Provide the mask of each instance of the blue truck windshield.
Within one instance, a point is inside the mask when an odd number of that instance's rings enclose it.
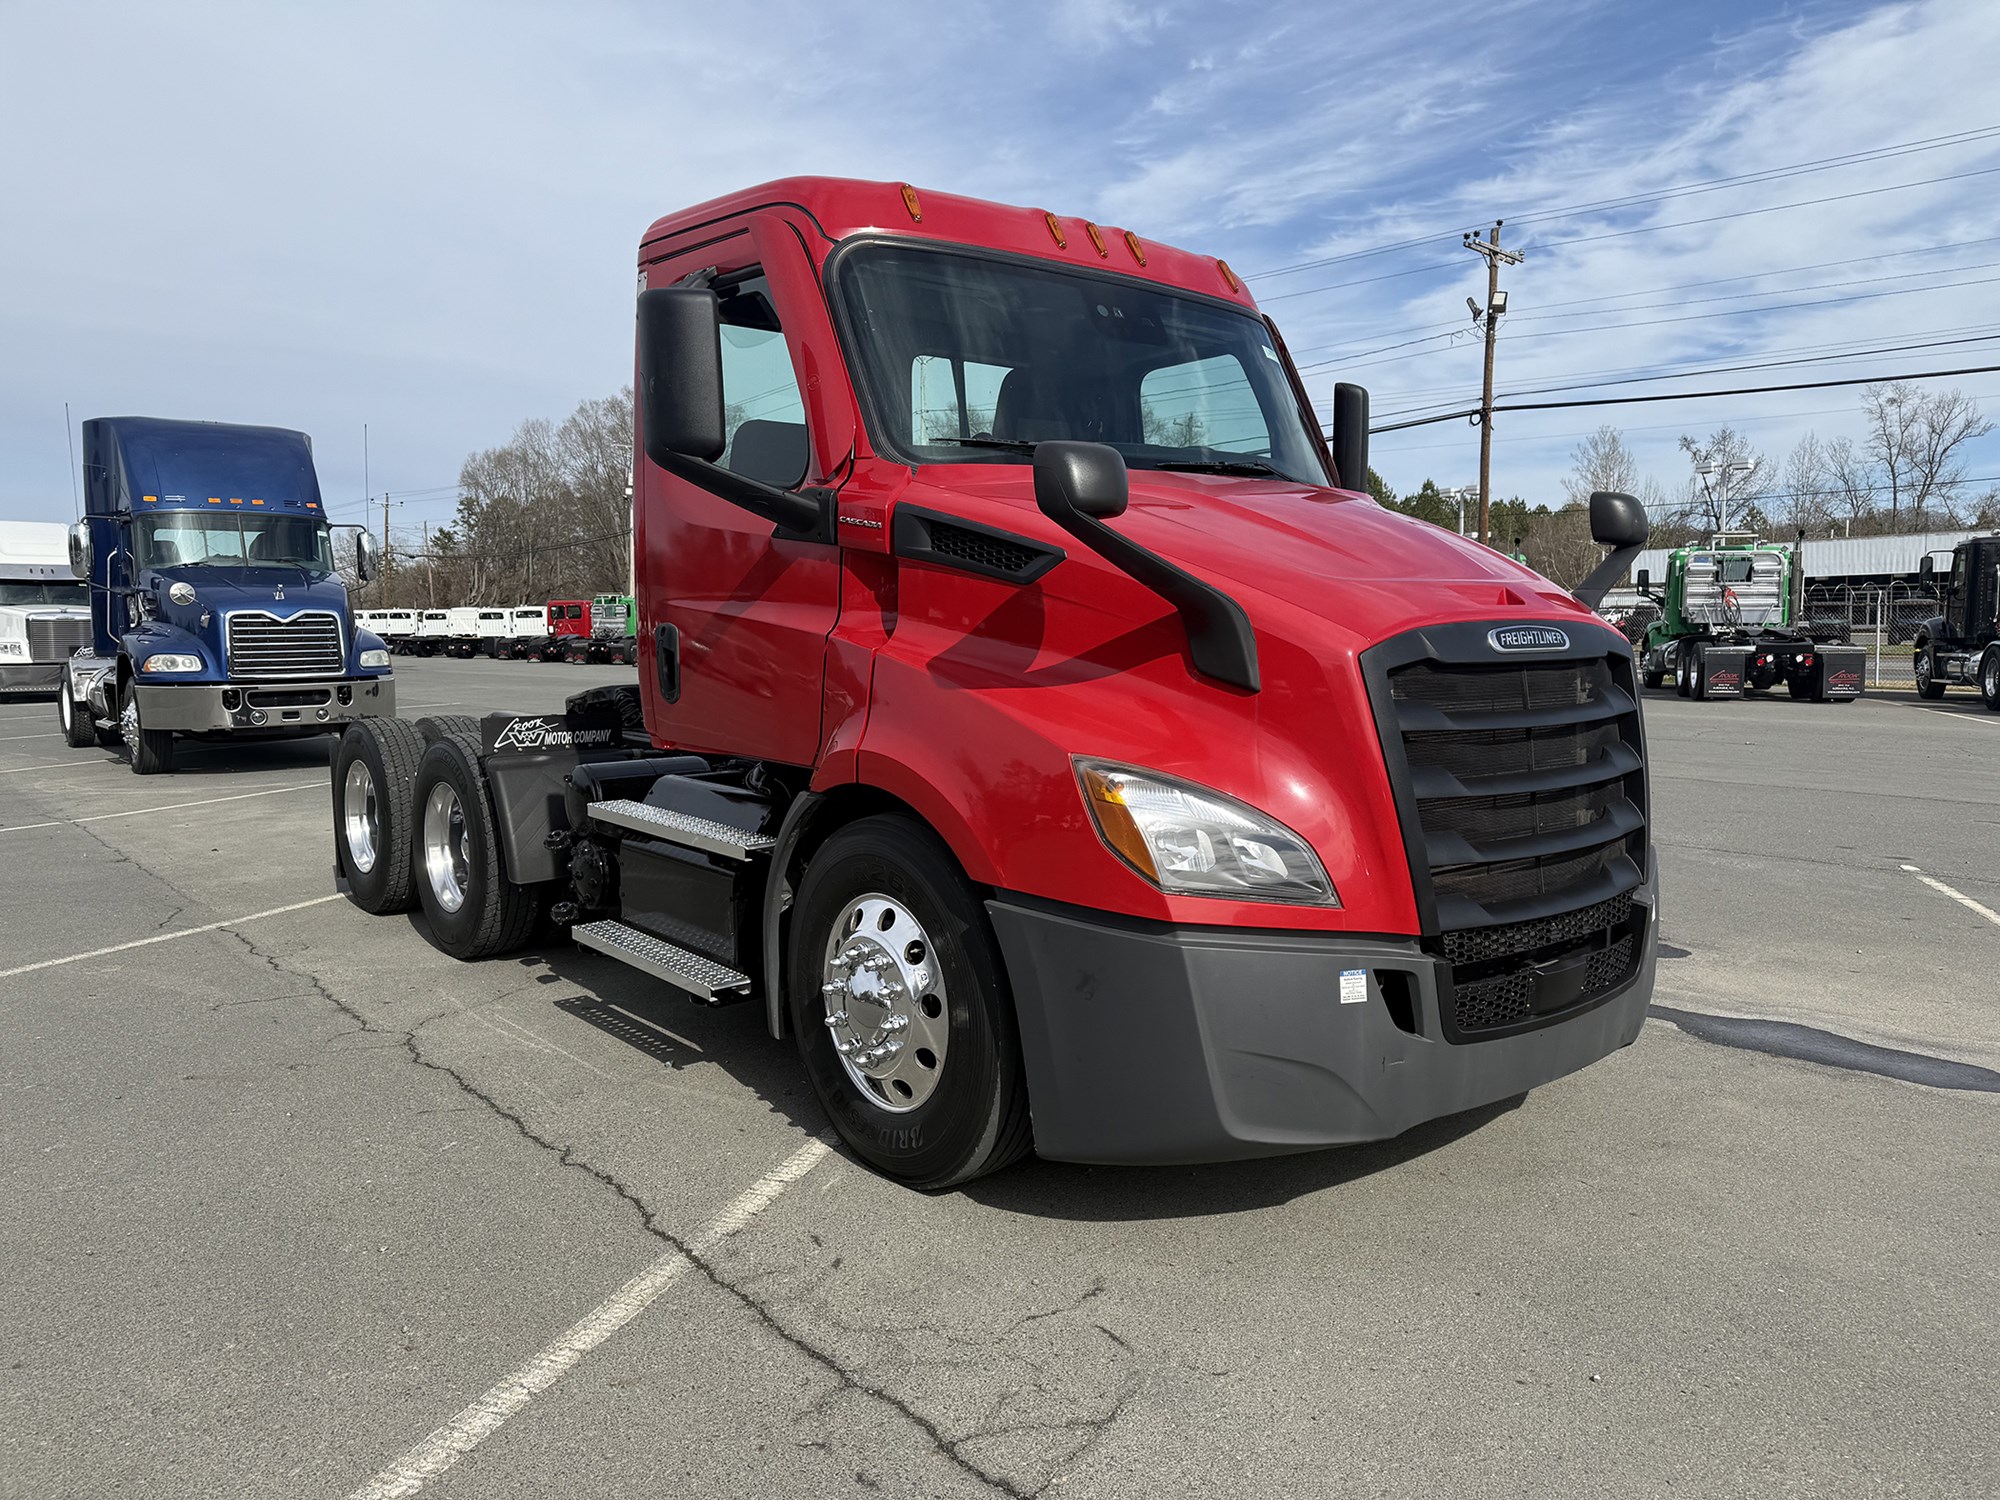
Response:
[[[155,568],[201,566],[292,566],[320,572],[332,572],[330,529],[325,522],[294,515],[169,511],[138,517],[136,551],[140,566]]]
[[[1121,277],[1092,275],[934,248],[860,245],[841,258],[836,277],[857,368],[872,398],[877,444],[911,463],[1021,462],[1037,441],[1068,439],[1109,444],[1134,468],[1211,468],[1225,473],[1271,473],[1320,486],[1330,479],[1265,323],[1246,310]]]

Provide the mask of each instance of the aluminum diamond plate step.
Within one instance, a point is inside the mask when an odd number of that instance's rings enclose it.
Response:
[[[773,836],[746,832],[715,821],[629,799],[610,799],[589,804],[589,816],[593,821],[628,829],[673,843],[740,860],[771,851],[776,841]]]
[[[713,1002],[747,998],[751,983],[749,977],[726,966],[662,940],[619,921],[607,919],[571,927],[571,936],[580,944],[658,977],[703,999]]]

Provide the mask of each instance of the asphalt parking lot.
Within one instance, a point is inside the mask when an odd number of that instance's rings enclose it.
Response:
[[[1661,694],[1647,704],[1665,908],[1657,1018],[1633,1048],[1518,1101],[1371,1148],[1217,1168],[1133,1171],[1029,1163],[960,1192],[926,1198],[889,1185],[823,1146],[825,1124],[790,1050],[766,1038],[755,1006],[705,1011],[606,959],[564,946],[468,967],[433,951],[410,918],[371,919],[332,894],[325,743],[193,749],[172,778],[136,778],[110,753],[64,750],[49,702],[0,702],[0,1139],[0,1495],[300,1496],[447,1496],[1987,1496],[2000,1469],[2000,868],[2000,720],[1972,700],[1694,703]],[[630,669],[417,660],[398,666],[402,712],[540,710]]]

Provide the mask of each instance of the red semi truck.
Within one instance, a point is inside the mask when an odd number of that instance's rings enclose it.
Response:
[[[963,1182],[1027,1152],[1086,1162],[1204,1162],[1376,1139],[1549,1082],[1634,1040],[1653,984],[1657,882],[1632,648],[1578,600],[1495,552],[1379,507],[1366,495],[1367,395],[1337,386],[1331,448],[1277,332],[1226,264],[1074,218],[879,183],[795,178],[661,218],[640,245],[635,506],[642,662],[638,687],[581,693],[563,716],[361,722],[334,762],[336,872],[353,899],[373,912],[422,906],[440,948],[473,959],[526,944],[539,919],[706,1002],[760,999],[773,1037],[794,1036],[812,1083],[850,1148],[884,1174],[927,1189]],[[1598,597],[1645,540],[1644,512],[1626,496],[1597,495],[1592,532],[1613,551],[1581,595]]]

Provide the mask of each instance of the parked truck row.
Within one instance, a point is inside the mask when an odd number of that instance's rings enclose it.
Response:
[[[1654,981],[1657,875],[1635,652],[1590,610],[1646,541],[1645,513],[1629,496],[1592,496],[1592,533],[1611,555],[1574,598],[1511,559],[1369,501],[1367,393],[1337,385],[1330,445],[1277,329],[1226,263],[1082,220],[880,183],[793,178],[663,217],[640,242],[634,476],[638,683],[577,695],[563,715],[360,719],[346,730],[332,768],[335,874],[354,904],[374,913],[423,908],[429,940],[468,961],[518,949],[546,924],[705,1003],[756,1002],[773,1037],[792,1037],[812,1085],[850,1149],[889,1177],[935,1189],[997,1169],[1026,1152],[1085,1162],[1203,1162],[1374,1139],[1537,1087],[1635,1040]]]
[[[439,609],[384,609],[356,611],[356,621],[383,638],[395,654],[431,656],[636,663],[635,606],[630,595],[600,595],[591,600],[559,599],[542,605],[468,606]]]

